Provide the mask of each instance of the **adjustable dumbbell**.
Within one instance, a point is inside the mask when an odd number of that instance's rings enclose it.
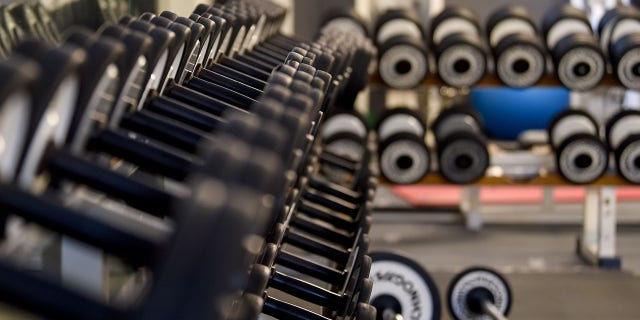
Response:
[[[640,60],[637,53],[640,52],[640,39],[638,35],[640,31],[640,11],[634,8],[630,7],[619,6],[608,11],[601,19],[598,28],[600,39],[600,44],[604,52],[608,53],[613,71],[620,83],[627,88],[634,90],[640,89],[638,82],[640,78]]]
[[[566,110],[555,116],[550,123],[548,129],[548,135],[549,143],[555,152],[556,166],[559,173],[567,180],[572,183],[579,184],[588,184],[600,178],[608,169],[608,153],[606,147],[599,137],[599,129],[597,123],[590,115],[583,111],[579,110]]]
[[[640,113],[636,110],[624,110],[616,114],[607,122],[605,134],[607,144],[614,153],[618,173],[628,181],[636,184],[640,182],[640,155],[638,126],[640,119]]]
[[[464,7],[447,7],[433,19],[431,29],[431,40],[436,59],[438,74],[445,84],[455,87],[470,87],[476,84],[485,75],[487,67],[486,49],[481,40],[480,25],[478,19],[472,11]]]
[[[407,108],[388,109],[381,117],[379,121],[376,129],[380,146],[379,147],[379,158],[381,174],[391,182],[401,184],[410,184],[418,182],[427,175],[430,169],[431,159],[428,149],[425,142],[426,130],[425,122],[420,115],[416,112]]]
[[[392,88],[403,89],[408,89],[416,87],[428,76],[429,68],[427,54],[427,48],[420,20],[412,11],[396,9],[384,13],[376,19],[375,36],[375,41],[379,49],[378,71],[384,83]]]
[[[538,38],[535,24],[524,7],[510,6],[494,12],[487,21],[487,37],[492,50],[495,63],[495,71],[499,79],[508,86],[520,88],[532,86],[540,80],[546,71],[545,66],[545,52]]]
[[[556,75],[562,84],[571,90],[584,91],[592,89],[601,82],[606,72],[606,63],[604,55],[595,38],[588,18],[584,12],[568,4],[564,4],[550,9],[545,16],[542,26],[543,38],[553,60]]]
[[[508,283],[504,277],[492,269],[481,267],[474,267],[465,270],[454,277],[450,283],[447,292],[447,301],[450,314],[457,320],[484,318],[499,320],[507,319],[513,301],[512,292]]]
[[[472,183],[483,177],[490,163],[489,154],[487,148],[487,141],[483,133],[482,119],[471,107],[463,106],[455,106],[442,111],[432,126],[437,146],[439,171],[446,180],[458,184],[465,184]]]

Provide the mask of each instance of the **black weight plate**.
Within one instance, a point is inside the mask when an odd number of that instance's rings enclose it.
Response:
[[[590,114],[582,110],[572,109],[567,109],[558,113],[552,118],[547,127],[547,134],[549,141],[551,141],[553,134],[558,123],[566,117],[573,116],[577,116],[585,118],[592,124],[594,128],[598,128],[597,122],[595,120]],[[551,142],[548,143],[552,144]]]
[[[377,122],[375,130],[379,133],[381,127],[388,119],[397,115],[403,115],[413,120],[413,124],[419,124],[420,128],[422,132],[420,134],[416,133],[417,137],[424,137],[427,131],[426,124],[426,120],[424,116],[413,110],[406,107],[397,107],[399,108],[386,109],[380,116]],[[402,129],[398,132],[406,132],[407,130],[402,130]]]
[[[490,156],[488,152],[486,140],[471,132],[455,132],[438,143],[438,160],[439,170],[442,176],[448,181],[455,184],[469,184],[477,181],[485,176],[486,171],[490,164]]]
[[[636,110],[623,110],[618,112],[606,122],[604,130],[605,130],[605,141],[610,150],[613,150],[613,147],[611,139],[612,130],[614,126],[619,121],[627,117],[640,117],[640,111]]]
[[[556,23],[560,22],[565,19],[569,19],[581,21],[585,23],[591,30],[589,20],[584,11],[581,10],[567,3],[556,5],[546,11],[546,13],[543,18],[542,25],[542,35],[543,39],[546,39],[550,30]]]
[[[597,137],[587,134],[576,134],[564,140],[556,150],[556,167],[561,176],[571,183],[584,185],[595,181],[604,175],[608,168],[608,163],[609,155],[606,147]]]
[[[506,6],[498,9],[491,14],[488,19],[486,25],[486,31],[489,36],[492,33],[494,28],[502,21],[508,19],[518,19],[524,21],[532,26],[534,30],[537,30],[535,22],[532,19],[529,13],[528,9],[522,6],[510,5]]]
[[[618,173],[627,181],[633,184],[640,184],[640,135],[634,134],[626,138],[615,151],[616,168]]]
[[[424,138],[407,133],[396,133],[380,143],[379,150],[379,163],[381,174],[390,181],[396,184],[413,184],[418,182],[424,178],[429,172],[431,167],[431,156],[428,148],[425,143]]]
[[[466,20],[475,25],[479,35],[481,28],[477,15],[471,10],[469,8],[457,5],[447,5],[447,7],[436,16],[435,16],[431,22],[430,31],[430,39],[433,41],[434,37],[434,33],[440,24],[449,19],[458,18]],[[436,44],[432,42],[435,46]]]

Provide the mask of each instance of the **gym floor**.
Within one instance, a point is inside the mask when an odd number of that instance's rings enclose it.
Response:
[[[447,309],[444,294],[451,279],[456,273],[470,266],[488,266],[496,269],[505,275],[512,287],[514,298],[510,319],[640,319],[640,306],[637,302],[640,291],[640,225],[627,222],[618,229],[617,248],[622,260],[622,270],[603,270],[586,265],[575,253],[576,236],[581,232],[579,223],[566,223],[572,218],[564,219],[565,223],[501,223],[500,215],[495,213],[480,232],[472,232],[467,230],[459,213],[430,211],[406,213],[391,212],[374,214],[374,224],[371,232],[372,242],[371,251],[389,250],[403,252],[426,268],[438,286],[442,301],[443,319],[450,319]],[[640,214],[640,202],[622,204],[618,210]],[[380,195],[387,200],[393,196],[383,190]],[[558,215],[572,215],[572,208],[566,213],[559,211]],[[532,220],[524,214],[521,221]]]

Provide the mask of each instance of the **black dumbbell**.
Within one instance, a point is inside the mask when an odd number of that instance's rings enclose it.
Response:
[[[466,184],[474,182],[483,177],[490,163],[489,154],[487,148],[487,142],[484,136],[482,122],[478,114],[468,106],[455,106],[442,111],[432,126],[437,146],[439,172],[449,181],[458,184]]]
[[[489,17],[486,28],[488,41],[493,52],[496,74],[501,81],[510,87],[527,87],[536,84],[546,72],[545,65],[545,52],[538,38],[535,24],[531,18],[526,8],[515,6],[509,6],[496,11]]]
[[[598,179],[605,173],[608,168],[608,155],[606,147],[599,137],[599,129],[595,120],[586,112],[579,110],[565,110],[554,117],[550,123],[548,129],[549,142],[555,153],[557,171],[566,179],[571,183],[580,184],[588,184]]]
[[[376,20],[375,35],[375,41],[379,49],[378,71],[384,83],[392,88],[407,89],[416,87],[428,76],[429,68],[425,38],[419,18],[411,11],[398,9],[385,12]]]
[[[610,54],[611,46],[617,42],[621,38],[631,33],[637,32],[640,25],[640,16],[637,9],[627,6],[617,6],[607,11],[602,17],[598,23],[597,29],[601,48],[605,54]]]
[[[589,20],[584,12],[572,6],[566,4],[554,7],[548,11],[543,20],[542,27],[543,36],[546,46],[550,53],[554,63],[556,75],[562,84],[568,88],[579,91],[587,91],[598,85],[602,80],[606,72],[606,63],[605,58],[593,34]]]
[[[480,25],[478,19],[472,11],[467,8],[454,6],[446,8],[432,20],[431,39],[436,59],[438,73],[441,79],[448,85],[455,87],[470,87],[476,84],[485,75],[487,66],[485,45],[481,42]]]
[[[640,76],[640,61],[637,57],[640,40],[637,35],[640,30],[640,11],[632,7],[618,6],[606,12],[599,22],[598,31],[600,41],[600,45],[603,51],[608,54],[612,69],[621,84],[630,89],[638,89],[637,80]]]
[[[426,132],[426,127],[425,122],[418,113],[410,109],[402,107],[388,110],[383,114],[378,122],[376,130],[378,135],[379,145],[379,154],[380,172],[385,178],[394,183],[403,184],[410,184],[418,182],[427,175],[430,169],[431,161],[430,154],[425,142]]]
[[[605,135],[608,147],[614,152],[617,170],[620,175],[630,182],[636,184],[640,182],[640,156],[638,144],[639,138],[636,125],[640,119],[640,113],[636,110],[624,110],[615,114],[612,118],[607,121]]]
[[[244,277],[247,269],[246,262],[247,251],[243,244],[252,227],[250,216],[255,213],[246,211],[250,206],[238,206],[237,201],[241,199],[241,194],[225,187],[223,183],[206,177],[194,184],[200,192],[176,206],[182,215],[180,228],[167,248],[162,261],[155,267],[154,280],[148,291],[134,309],[126,309],[112,306],[59,284],[50,279],[20,270],[10,262],[1,261],[0,268],[4,281],[0,281],[0,287],[6,302],[25,309],[32,313],[46,317],[71,319],[102,318],[137,319],[174,319],[179,316],[188,315],[190,319],[223,318],[230,308],[226,303],[239,288],[236,279]],[[33,196],[22,198],[27,194],[8,187],[2,187],[2,207],[14,211],[12,204],[20,200],[33,204]],[[216,200],[212,199],[212,192],[227,195]],[[198,294],[197,302],[191,296],[196,290]],[[64,305],[83,306],[79,308],[60,307]],[[52,293],[57,297],[54,304],[50,298]],[[216,245],[227,241],[232,242],[222,246]],[[190,306],[188,311],[183,310],[186,305]],[[251,199],[245,199],[244,204],[249,203]]]
[[[9,5],[0,5],[0,13],[2,18],[0,20],[0,25],[8,35],[8,41],[11,45],[12,48],[23,39],[24,39],[26,35],[24,30],[20,26],[11,13]]]
[[[0,155],[1,170],[2,179],[9,182],[14,180],[20,160],[22,156],[23,145],[27,142],[27,137],[31,114],[30,106],[32,102],[32,96],[35,91],[34,81],[39,77],[40,71],[39,67],[31,61],[18,57],[12,56],[7,61],[2,61],[0,65],[3,82],[0,98],[2,102],[2,107],[1,120],[3,124],[0,135],[4,145],[4,150]]]

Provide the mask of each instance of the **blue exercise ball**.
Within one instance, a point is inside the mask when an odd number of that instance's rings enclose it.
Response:
[[[550,121],[556,114],[569,107],[569,91],[562,87],[538,87],[519,89],[500,87],[484,87],[471,90],[471,101],[484,120],[486,133],[491,139],[508,140],[515,140],[521,132],[533,129],[546,129]]]

